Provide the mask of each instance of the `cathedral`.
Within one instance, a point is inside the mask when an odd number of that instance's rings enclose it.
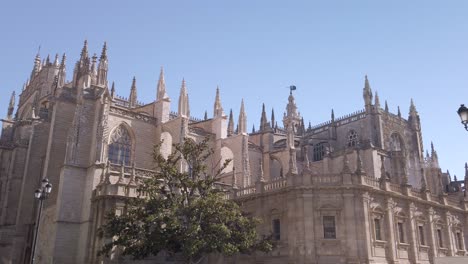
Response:
[[[237,201],[245,212],[262,220],[257,230],[260,235],[271,234],[277,245],[272,252],[230,257],[213,256],[206,263],[270,263],[274,264],[343,263],[434,263],[437,258],[447,256],[456,257],[467,256],[468,228],[468,166],[464,179],[458,180],[440,169],[437,152],[432,143],[430,151],[424,151],[420,117],[412,100],[408,116],[390,112],[385,101],[382,107],[377,92],[373,92],[366,75],[362,92],[364,105],[356,104],[358,111],[336,118],[332,110],[330,120],[318,125],[305,124],[296,104],[292,85],[282,117],[263,109],[257,130],[247,131],[247,114],[242,100],[238,118],[224,111],[220,91],[216,90],[212,114],[197,118],[190,115],[188,89],[182,80],[176,112],[171,111],[171,99],[167,94],[163,69],[160,73],[154,101],[144,103],[138,100],[137,83],[134,78],[127,98],[116,94],[114,84],[107,81],[108,66],[107,45],[103,46],[100,57],[90,56],[86,41],[68,79],[66,57],[42,60],[39,54],[35,57],[33,69],[18,98],[12,93],[6,117],[2,121],[0,144],[0,263],[29,263],[33,255],[36,263],[176,263],[172,260],[159,256],[146,261],[133,261],[116,253],[107,258],[96,256],[105,240],[96,235],[107,211],[114,210],[118,214],[123,213],[125,198],[137,196],[137,186],[141,180],[154,174],[154,165],[151,154],[154,145],[162,142],[160,150],[163,155],[170,155],[174,144],[186,137],[199,141],[207,137],[214,152],[210,169],[217,169],[227,159],[233,160],[222,172],[218,184],[225,189],[225,198]],[[41,206],[34,194],[46,177],[52,185],[52,190]],[[32,248],[36,236],[37,246]]]

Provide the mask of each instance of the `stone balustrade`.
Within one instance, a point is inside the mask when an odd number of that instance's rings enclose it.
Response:
[[[340,187],[343,183],[344,174],[337,174],[307,175],[303,175],[287,176],[290,177],[298,177],[293,181],[288,179],[287,177],[274,179],[266,182],[262,181],[243,188],[232,188],[232,186],[220,183],[216,187],[223,190],[223,195],[225,199],[231,199],[246,198],[254,195],[283,190],[293,185],[298,186],[330,187],[331,186]],[[107,195],[118,196],[135,197],[142,194],[137,192],[137,183],[143,179],[148,178],[154,175],[155,171],[142,168],[135,168],[135,173],[132,183],[132,177],[133,167],[124,165],[124,177],[121,176],[122,172],[122,165],[116,164],[109,164],[109,171],[108,182],[103,184],[103,179],[96,189],[96,195]],[[403,185],[387,182],[381,183],[379,179],[363,175],[358,178],[363,180],[353,181],[355,185],[363,185],[376,190],[384,190],[389,192],[414,198],[443,204],[457,208],[463,208],[464,205],[460,202],[460,196],[446,196],[442,197],[407,185]],[[308,181],[301,177],[310,177]],[[352,175],[352,177],[357,177],[357,175]]]
[[[276,190],[285,188],[287,186],[287,182],[285,178],[280,178],[272,181],[268,182],[264,184],[264,191],[267,192],[268,192]]]

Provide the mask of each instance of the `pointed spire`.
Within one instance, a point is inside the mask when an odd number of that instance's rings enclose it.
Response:
[[[439,168],[438,157],[437,152],[434,147],[432,140],[431,142],[431,159],[432,163],[431,166],[435,168]]]
[[[230,111],[228,124],[227,131],[227,135],[229,136],[233,135],[234,131],[234,128],[233,113],[231,108]]]
[[[385,112],[389,113],[387,112],[389,112],[389,108],[386,100],[385,101]]]
[[[59,65],[59,57],[57,53],[55,56],[53,65],[56,67],[60,66]]]
[[[188,101],[188,97],[185,79],[183,79],[180,91],[179,99],[178,112],[179,116],[188,118],[190,117],[190,113]]]
[[[40,48],[39,46],[39,50],[36,56],[35,55],[34,64],[33,70],[32,70],[30,79],[32,80],[37,73],[39,73],[39,72],[41,68],[41,61],[40,52]]]
[[[244,101],[242,98],[241,105],[239,114],[238,129],[238,133],[241,134],[247,134],[247,118],[244,107]]]
[[[132,84],[129,99],[129,107],[131,108],[135,108],[137,105],[137,96],[136,79],[134,75],[132,82]]]
[[[13,91],[11,95],[8,108],[7,113],[7,119],[10,120],[12,119],[15,105],[15,91]]]
[[[168,98],[168,96],[166,92],[166,87],[164,75],[164,70],[162,66],[161,68],[158,82],[157,89],[157,101],[167,98]]]
[[[375,93],[375,103],[374,103],[376,110],[379,110],[380,108],[380,101],[377,90]]]
[[[97,72],[97,84],[100,86],[107,87],[107,76],[108,68],[107,49],[107,45],[105,41],[104,43],[100,57],[99,62],[99,64]]]
[[[335,121],[335,117],[334,110],[332,107],[331,112],[331,122],[334,122]]]
[[[252,128],[252,132],[250,133],[255,133],[255,125],[253,124]]]
[[[263,102],[262,106],[262,110],[260,124],[260,131],[265,131],[266,129],[267,121],[265,108],[265,104]]]
[[[214,106],[214,111],[213,116],[216,117],[220,117],[224,115],[222,105],[221,107],[221,103],[219,91],[219,86],[217,86],[216,90],[216,94]]]
[[[411,97],[410,106],[410,111],[409,109],[410,116],[412,116],[417,115],[417,111],[415,106],[414,103],[413,99]]]
[[[398,117],[402,118],[401,117],[401,113],[399,105],[397,108],[397,113]]]
[[[204,115],[204,120],[207,120],[208,119],[208,115],[206,109]]]
[[[50,65],[50,55],[48,54],[46,58],[46,60],[45,65],[48,66]]]
[[[369,111],[370,111],[371,108],[373,95],[372,94],[372,89],[371,89],[367,75],[365,75],[365,85],[363,89],[363,96],[365,104],[366,110]]]
[[[275,125],[275,119],[274,110],[272,107],[271,116],[271,126],[274,127]]]
[[[87,58],[89,57],[88,52],[88,43],[86,39],[84,42],[84,44],[82,50],[80,54],[80,60],[83,61]]]
[[[113,80],[111,88],[111,98],[114,98],[115,96],[115,84]]]
[[[107,44],[108,43],[104,42],[102,50],[100,57],[100,61],[108,60],[107,59]]]
[[[66,56],[65,52],[62,56],[62,58],[59,66],[58,79],[58,86],[62,88],[65,83],[66,79]]]

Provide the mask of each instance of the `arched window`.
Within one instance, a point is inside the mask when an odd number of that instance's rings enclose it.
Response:
[[[356,131],[354,130],[350,130],[348,134],[348,147],[354,147],[358,145],[358,135]]]
[[[391,135],[390,144],[390,150],[393,151],[400,151],[402,150],[402,146],[401,139],[400,135],[396,133],[395,133]]]
[[[111,137],[108,150],[108,160],[112,163],[117,164],[121,164],[130,165],[131,158],[132,142],[129,132],[124,125],[121,125],[115,129]]]
[[[324,144],[322,143],[318,143],[320,144],[315,144],[313,148],[313,161],[319,161],[323,159],[324,151]]]

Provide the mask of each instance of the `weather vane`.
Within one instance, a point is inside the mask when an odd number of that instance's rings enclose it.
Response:
[[[291,85],[288,87],[290,89],[290,93],[292,96],[292,91],[297,89],[295,85]]]

